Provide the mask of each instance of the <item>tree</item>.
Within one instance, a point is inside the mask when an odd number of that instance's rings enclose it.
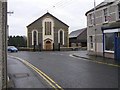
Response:
[[[25,36],[9,36],[8,39],[8,46],[12,46],[21,47],[26,47],[27,45],[27,41]]]

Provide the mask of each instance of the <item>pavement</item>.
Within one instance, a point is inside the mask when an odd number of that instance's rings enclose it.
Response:
[[[102,57],[103,56],[98,56],[88,55],[87,51],[86,50],[84,51],[78,51],[77,53],[73,53],[72,55],[79,58],[83,58],[89,60],[97,62],[100,62],[104,64],[108,64],[117,65],[118,67],[118,64],[114,59]]]
[[[9,76],[8,84],[8,88],[45,88],[45,84],[44,86],[43,82],[40,82],[43,80],[39,80],[32,70],[26,66],[21,62],[18,60],[8,57],[8,78]]]

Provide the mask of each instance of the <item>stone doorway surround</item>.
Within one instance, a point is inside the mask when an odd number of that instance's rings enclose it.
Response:
[[[52,46],[52,40],[48,38],[44,41],[45,44],[44,49],[48,51],[52,50],[53,49]]]

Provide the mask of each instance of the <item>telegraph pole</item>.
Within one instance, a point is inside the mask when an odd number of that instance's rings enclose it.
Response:
[[[95,37],[94,41],[95,39],[95,57],[97,54],[97,48],[96,35],[96,29],[97,31],[96,26],[96,1],[94,0],[94,25],[95,35],[94,39]]]
[[[0,90],[2,90],[4,87],[4,90],[7,86],[7,39],[6,38],[7,34],[6,36],[7,24],[7,0],[0,0],[0,50],[1,48],[0,55],[0,83],[1,81],[0,86]]]
[[[7,15],[9,14],[10,15],[14,13],[12,12],[7,12],[7,6],[6,4],[5,18],[6,19],[4,23],[5,25],[4,24],[5,29],[4,27],[5,30],[3,31],[4,35],[3,38],[4,42],[3,46],[4,50],[4,54],[2,55],[4,55],[3,68],[3,82],[2,80],[3,85],[2,88],[7,88],[4,90],[7,90],[8,86],[8,81],[7,68],[7,52],[8,40],[9,30],[9,26],[7,24]]]

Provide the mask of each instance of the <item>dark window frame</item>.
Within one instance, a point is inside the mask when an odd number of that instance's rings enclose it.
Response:
[[[104,22],[107,22],[108,20],[108,8],[104,8],[106,9],[103,9],[104,17]]]
[[[45,35],[51,35],[52,33],[51,34],[52,30],[52,23],[50,22],[45,22]]]
[[[89,36],[90,40],[90,49],[93,49],[93,36]]]
[[[89,14],[89,25],[93,25],[93,14]]]
[[[35,46],[37,43],[37,31],[33,31],[33,40]]]
[[[104,50],[106,51],[110,51],[114,52],[115,48],[114,50],[114,45],[115,41],[114,38],[115,34],[113,33],[105,33],[104,36],[105,34],[104,39],[105,43],[104,44]]]
[[[118,5],[118,17],[120,20],[120,2]]]
[[[63,31],[60,31],[60,45],[63,45]]]

